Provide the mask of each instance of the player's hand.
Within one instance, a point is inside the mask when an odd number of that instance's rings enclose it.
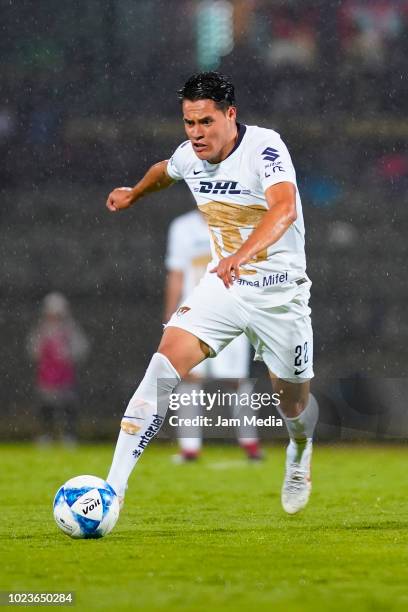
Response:
[[[226,288],[228,288],[233,285],[234,280],[238,279],[240,275],[240,265],[245,263],[244,258],[237,253],[228,257],[221,259],[217,266],[210,271],[210,273],[216,273],[218,277],[222,280]]]
[[[109,195],[106,204],[107,207],[111,212],[115,212],[119,210],[125,209],[131,206],[134,201],[134,196],[132,188],[128,187],[121,187],[113,190]]]

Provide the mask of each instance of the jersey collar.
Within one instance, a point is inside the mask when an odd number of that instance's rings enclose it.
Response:
[[[237,123],[238,137],[236,142],[233,148],[227,156],[223,161],[225,161],[229,157],[237,150],[241,143],[247,129],[245,124]]]
[[[223,163],[237,150],[241,143],[246,132],[247,126],[244,124],[237,123],[238,136],[235,144],[233,148],[227,156],[227,157],[220,162],[216,164],[206,161],[203,162],[205,167],[206,167],[207,171],[211,172],[211,170],[215,171],[219,166],[219,165]]]

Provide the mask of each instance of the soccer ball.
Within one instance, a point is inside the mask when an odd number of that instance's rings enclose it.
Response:
[[[57,492],[53,504],[54,517],[57,524],[64,533],[73,538],[100,538],[108,534],[116,524],[119,514],[119,503],[117,495],[111,486],[101,478],[89,475],[83,475],[69,479]]]

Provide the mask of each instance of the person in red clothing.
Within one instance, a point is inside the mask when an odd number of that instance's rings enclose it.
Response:
[[[39,408],[39,416],[42,432],[39,438],[40,442],[49,442],[55,434],[61,435],[64,441],[70,443],[75,442],[76,438],[77,414],[77,385],[76,372],[78,364],[85,358],[88,352],[88,340],[78,325],[72,317],[67,299],[60,293],[54,292],[49,294],[44,298],[39,321],[28,337],[28,352],[36,367],[36,386]]]

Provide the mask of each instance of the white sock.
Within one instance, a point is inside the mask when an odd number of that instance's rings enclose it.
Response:
[[[245,416],[249,420],[254,416],[258,416],[256,411],[255,411],[243,401],[241,405],[241,399],[244,394],[250,396],[254,387],[252,381],[239,382],[236,392],[237,396],[237,403],[231,403],[230,410],[233,418],[239,418],[240,424],[237,428],[237,438],[240,445],[244,447],[249,445],[253,445],[257,444],[259,440],[258,435],[257,426],[245,422]]]
[[[177,428],[177,437],[181,451],[187,453],[197,453],[201,450],[202,444],[202,430],[201,426],[191,426],[179,425]],[[181,405],[177,411],[177,416],[181,419],[192,419],[201,415],[202,411],[202,407],[196,401],[196,405],[192,402],[188,405]],[[193,391],[199,392],[201,388],[201,384],[197,381],[183,381],[178,387],[177,392],[180,396],[183,394],[188,394],[191,398]]]
[[[294,454],[301,455],[307,444],[307,442],[311,442],[316,424],[317,424],[319,411],[318,404],[316,399],[310,392],[309,396],[309,400],[305,408],[299,416],[291,418],[286,416],[278,406],[277,408],[284,420],[291,440],[290,443],[290,447]]]
[[[107,481],[119,496],[123,496],[126,490],[128,478],[146,446],[159,430],[164,420],[167,411],[170,395],[174,388],[179,383],[180,377],[168,359],[160,353],[155,353],[152,358],[142,381],[129,402],[121,423],[121,430],[119,435]]]
[[[181,453],[190,454],[188,453],[195,454],[199,454],[201,450],[202,446],[202,438],[196,436],[194,437],[179,437],[179,444]]]

